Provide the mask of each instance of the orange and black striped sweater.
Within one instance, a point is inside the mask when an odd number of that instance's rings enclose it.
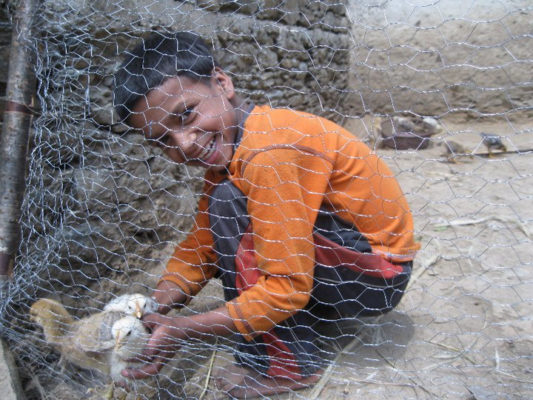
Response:
[[[249,340],[257,334],[264,332],[306,306],[313,284],[314,255],[313,230],[318,211],[322,206],[334,212],[342,219],[352,224],[366,237],[374,252],[392,262],[411,261],[419,245],[414,240],[412,215],[406,200],[393,174],[384,162],[352,134],[331,121],[306,113],[285,109],[273,109],[267,106],[256,106],[245,121],[241,140],[229,165],[229,174],[225,175],[208,171],[205,176],[204,194],[200,200],[194,226],[188,237],[177,246],[161,279],[174,282],[192,297],[217,273],[216,258],[207,210],[209,194],[212,187],[223,179],[230,179],[247,197],[248,212],[252,223],[256,264],[262,273],[256,284],[225,305],[238,330]]]

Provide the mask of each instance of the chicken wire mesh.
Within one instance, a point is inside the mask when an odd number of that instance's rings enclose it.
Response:
[[[105,378],[96,372],[60,363],[59,352],[45,341],[42,331],[29,319],[29,307],[38,297],[59,299],[76,319],[101,311],[106,303],[124,293],[151,293],[174,249],[192,228],[203,183],[203,169],[174,163],[136,131],[128,129],[113,112],[112,79],[125,51],[153,32],[195,31],[202,35],[233,82],[239,95],[256,103],[315,113],[344,126],[368,145],[387,163],[402,187],[414,217],[416,238],[421,244],[404,298],[393,311],[374,318],[340,318],[316,327],[324,372],[314,387],[284,394],[279,398],[454,398],[530,398],[533,394],[531,354],[532,251],[531,94],[531,4],[527,1],[291,1],[63,1],[40,1],[30,45],[36,56],[36,113],[31,134],[26,190],[21,221],[22,237],[9,294],[2,304],[2,333],[16,358],[27,398],[102,398]],[[186,341],[147,393],[137,386],[128,394],[156,398],[204,398],[220,396],[212,378],[232,364],[237,338],[214,338]],[[223,281],[214,278],[180,313],[197,314],[224,304]],[[4,3],[3,38],[10,34],[11,7]],[[501,146],[490,147],[480,133],[498,134]]]

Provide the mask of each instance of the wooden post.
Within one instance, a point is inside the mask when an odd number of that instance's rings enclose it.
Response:
[[[19,0],[14,21],[10,51],[10,57],[5,107],[2,131],[0,138],[0,295],[4,297],[12,271],[12,266],[20,241],[20,232],[19,221],[25,185],[25,177],[29,132],[32,118],[31,103],[35,88],[34,59],[34,51],[30,46],[32,35],[32,22],[38,0]]]

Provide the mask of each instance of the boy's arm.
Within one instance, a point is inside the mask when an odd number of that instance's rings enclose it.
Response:
[[[186,239],[177,245],[157,286],[154,296],[162,305],[161,310],[168,312],[172,306],[183,305],[202,289],[202,287],[217,273],[216,258],[213,248],[214,244],[207,211],[208,205],[208,194],[213,182],[220,178],[206,175],[204,190],[204,194],[198,203],[198,209],[193,228]]]
[[[157,311],[161,314],[166,314],[173,308],[180,308],[187,302],[189,298],[181,288],[177,285],[171,281],[165,280],[161,280],[158,284],[152,295],[152,296],[156,301],[159,305],[158,309]]]

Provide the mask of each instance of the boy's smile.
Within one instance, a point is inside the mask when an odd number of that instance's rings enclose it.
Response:
[[[222,171],[231,160],[234,150],[234,142],[238,127],[237,114],[232,102],[235,97],[232,81],[224,72],[217,67],[208,81],[197,81],[186,76],[180,76],[169,78],[160,86],[152,90],[135,104],[129,121],[130,125],[143,131],[148,142],[161,148],[166,155],[173,161]]]

